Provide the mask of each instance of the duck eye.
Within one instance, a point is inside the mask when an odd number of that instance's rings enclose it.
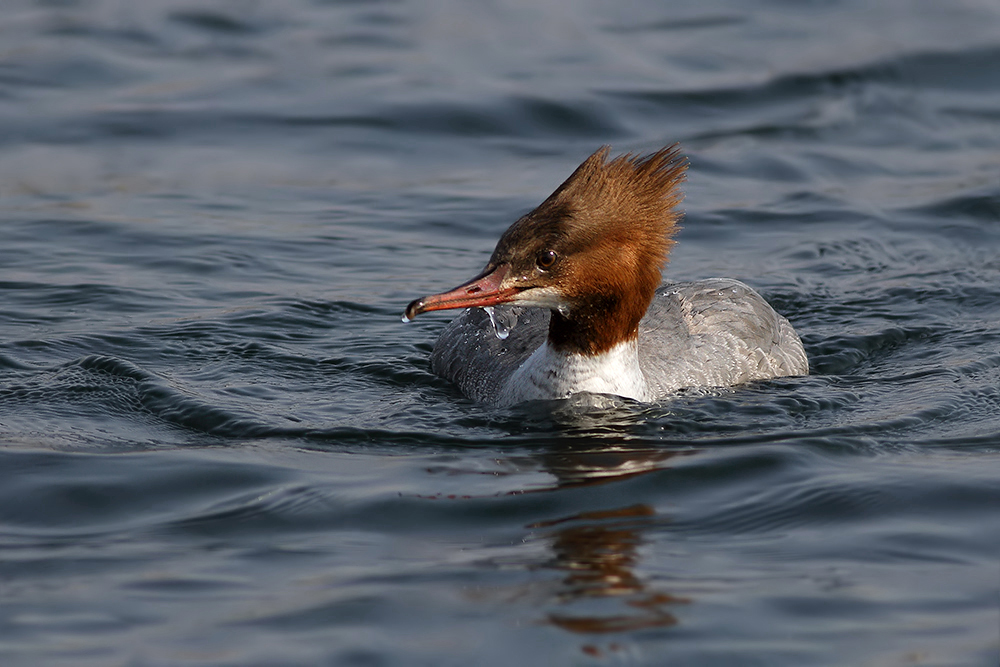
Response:
[[[551,268],[556,263],[557,255],[553,250],[546,250],[539,253],[536,259],[537,266],[543,270]]]

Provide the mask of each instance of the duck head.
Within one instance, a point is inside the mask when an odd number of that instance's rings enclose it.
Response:
[[[687,166],[676,144],[645,156],[626,154],[608,161],[609,147],[603,147],[588,158],[541,205],[515,222],[502,236],[483,272],[452,290],[412,301],[405,310],[407,320],[423,313],[438,310],[511,304],[552,310],[548,341],[557,349],[584,354],[597,354],[637,335],[638,326],[659,284],[681,213],[676,209],[683,197],[679,189]]]

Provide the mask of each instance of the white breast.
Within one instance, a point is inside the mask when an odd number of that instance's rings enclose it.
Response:
[[[511,405],[530,400],[544,400],[565,398],[579,392],[616,395],[643,401],[654,400],[653,395],[639,366],[637,342],[633,339],[598,355],[585,355],[561,352],[553,349],[546,340],[510,377],[500,396],[499,405]]]

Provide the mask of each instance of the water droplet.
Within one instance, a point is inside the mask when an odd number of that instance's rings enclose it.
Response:
[[[488,314],[494,333],[498,339],[505,340],[509,335],[510,330],[507,323],[503,321],[503,317],[504,313],[498,312],[491,306],[487,306],[482,309]]]
[[[568,317],[569,313],[569,309],[566,305],[560,304],[557,307],[558,313],[564,317]]]

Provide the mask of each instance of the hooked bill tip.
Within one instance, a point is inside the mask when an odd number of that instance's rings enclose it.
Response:
[[[416,299],[407,306],[402,317],[402,322],[407,323],[411,321],[422,312],[423,303],[423,299]]]

